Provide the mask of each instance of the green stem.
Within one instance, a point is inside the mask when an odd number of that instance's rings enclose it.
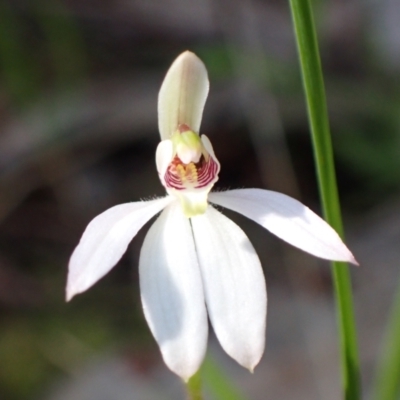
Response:
[[[203,398],[201,388],[201,382],[200,371],[197,372],[197,373],[190,378],[186,385],[187,386],[188,400],[203,400]]]
[[[399,388],[400,384],[400,284],[399,284],[390,317],[385,337],[382,357],[378,366],[377,374],[374,387],[373,399],[378,400],[394,400],[398,399]]]
[[[202,367],[202,371],[204,379],[205,386],[210,390],[216,399],[221,400],[247,400],[244,396],[232,381],[232,379],[228,376],[224,372],[217,363],[211,355],[207,355],[205,359]]]
[[[309,120],[310,124],[320,192],[324,214],[327,222],[343,237],[343,229],[334,166],[332,147],[323,79],[315,28],[311,6],[309,0],[290,0],[291,9],[303,80],[306,96]],[[359,364],[350,275],[346,264],[333,261],[332,266],[337,308],[341,354],[342,380],[345,400],[352,400],[360,399],[361,395],[359,376]]]

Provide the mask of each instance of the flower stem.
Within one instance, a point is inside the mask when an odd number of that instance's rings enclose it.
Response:
[[[398,399],[398,396],[400,384],[400,284],[399,284],[390,317],[385,337],[382,357],[378,366],[377,374],[375,380],[374,390],[372,398],[376,400],[393,400]]]
[[[205,386],[210,390],[216,399],[221,400],[247,400],[244,396],[232,381],[232,380],[220,367],[211,355],[207,355],[204,361],[202,368]]]
[[[332,147],[323,79],[315,28],[311,6],[309,0],[290,0],[290,4],[305,91],[310,124],[320,192],[324,214],[327,222],[343,237],[343,229],[334,166]],[[359,400],[361,396],[359,377],[359,361],[350,276],[346,263],[333,262],[332,267],[337,308],[341,354],[342,382],[345,400]]]
[[[200,369],[197,373],[190,378],[186,385],[187,386],[188,400],[203,400],[202,392],[201,388],[201,384]]]

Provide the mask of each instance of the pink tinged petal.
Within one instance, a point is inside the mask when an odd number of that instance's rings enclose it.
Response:
[[[206,349],[208,330],[207,315],[205,306],[202,282],[191,229],[189,220],[183,214],[178,202],[174,202],[166,208],[150,229],[145,239],[141,252],[139,265],[141,294],[144,313],[152,333],[160,347],[164,361],[170,369],[185,380],[189,379],[199,368],[204,357]]]
[[[191,219],[200,266],[203,279],[207,307],[212,325],[218,339],[225,351],[241,365],[251,370],[257,365],[264,351],[265,339],[267,298],[265,281],[259,259],[253,247],[244,232],[229,219],[210,206],[204,214]]]
[[[88,289],[101,278],[112,269],[126,251],[128,245],[133,238],[144,224],[173,200],[170,196],[164,198],[145,202],[137,202],[118,205],[107,210],[92,220],[87,227],[78,245],[75,249],[70,259],[66,295],[67,302],[75,295]]]
[[[300,202],[286,195],[271,191],[259,189],[241,189],[209,194],[209,201],[235,211],[253,220],[283,240],[311,254],[325,259],[349,262],[358,265],[354,257],[336,232],[321,218]]]
[[[220,171],[220,164],[218,160],[215,155],[212,145],[209,139],[206,135],[202,135],[201,138],[202,143],[208,154],[209,161],[208,162],[204,169],[200,170],[198,178],[199,186],[197,187],[202,187],[209,186],[211,190],[211,188],[214,184],[214,183],[218,181],[218,175]]]
[[[173,133],[177,130],[180,124],[184,124],[188,126],[195,132],[199,132],[204,107],[208,93],[209,85],[207,71],[202,61],[193,53],[186,51],[177,58],[169,69],[161,87],[158,98],[158,121],[160,134],[162,140],[170,138]]]
[[[220,167],[218,162],[211,157],[207,159],[203,159],[197,164],[191,163],[188,165],[184,165],[179,161],[176,163],[172,163],[163,177],[162,180],[166,189],[187,190],[208,188],[209,191],[217,180]]]

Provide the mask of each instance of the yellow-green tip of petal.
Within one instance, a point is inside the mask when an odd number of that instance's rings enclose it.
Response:
[[[184,214],[187,218],[191,218],[205,213],[206,210],[208,205],[207,198],[203,200],[197,201],[193,201],[187,194],[185,195],[180,196],[180,200],[182,208]]]
[[[181,191],[173,189],[169,189],[168,192],[176,196],[179,200],[181,205],[182,211],[187,218],[191,218],[205,213],[207,209],[208,205],[208,194],[211,189],[212,185],[211,186],[203,189],[199,189],[192,191]]]
[[[173,144],[174,152],[180,159],[183,163],[188,164],[191,162],[197,163],[200,159],[203,152],[203,145],[201,140],[198,134],[192,131],[188,128],[189,129],[182,132],[178,130],[172,135],[171,140]]]

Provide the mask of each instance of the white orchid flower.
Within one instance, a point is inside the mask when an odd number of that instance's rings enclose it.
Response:
[[[75,295],[88,289],[114,267],[126,250],[129,243],[143,225],[162,210],[161,214],[149,230],[142,246],[139,264],[141,297],[146,320],[160,348],[164,361],[170,369],[187,381],[199,368],[205,355],[208,332],[207,313],[220,344],[229,355],[244,367],[253,370],[263,354],[265,338],[267,297],[265,282],[259,258],[245,233],[234,223],[213,207],[209,202],[243,214],[287,242],[313,255],[326,259],[356,263],[355,259],[334,230],[318,216],[298,201],[280,193],[258,189],[244,189],[209,193],[218,178],[220,166],[209,140],[205,135],[199,136],[200,124],[209,86],[206,68],[199,58],[191,52],[184,52],[175,61],[169,70],[162,85],[158,100],[159,128],[162,140],[157,148],[156,161],[159,177],[168,194],[165,198],[118,205],[107,210],[92,220],[86,229],[70,260],[66,296],[68,301]]]

